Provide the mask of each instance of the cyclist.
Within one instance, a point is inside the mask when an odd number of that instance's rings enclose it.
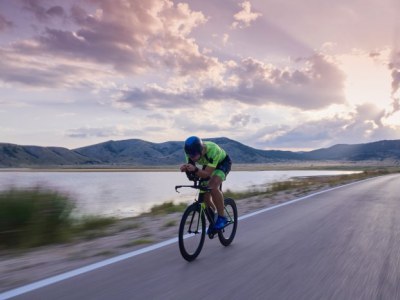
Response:
[[[180,168],[181,172],[185,172],[190,180],[193,180],[197,177],[204,179],[208,179],[208,186],[211,190],[211,192],[205,194],[205,201],[208,207],[217,210],[218,217],[213,228],[209,228],[209,230],[220,230],[226,225],[227,221],[224,215],[224,200],[220,187],[222,183],[226,178],[231,169],[231,159],[224,150],[215,143],[208,141],[203,141],[198,137],[192,136],[187,138],[184,145],[184,149],[186,156],[186,164],[183,164]],[[196,163],[202,165],[201,171],[196,165]]]

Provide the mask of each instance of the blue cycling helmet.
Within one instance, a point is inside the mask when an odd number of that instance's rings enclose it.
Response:
[[[190,156],[192,156],[201,155],[203,147],[203,143],[201,139],[200,138],[195,136],[190,136],[192,137],[187,138],[184,145],[184,149],[186,154]]]

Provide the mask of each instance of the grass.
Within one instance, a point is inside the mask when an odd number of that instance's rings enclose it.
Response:
[[[90,216],[89,216],[85,216],[78,220],[76,225],[75,226],[75,230],[80,231],[96,230],[103,229],[117,222],[117,219],[113,217]]]
[[[13,188],[0,192],[0,248],[18,248],[22,249],[40,246],[47,244],[69,242],[74,236],[82,236],[87,239],[91,239],[106,235],[103,230],[117,221],[115,218],[95,216],[86,216],[80,219],[76,220],[71,215],[73,208],[75,207],[74,200],[66,194],[40,187],[36,187],[28,189],[19,189]]]
[[[227,198],[232,198],[236,200],[238,200],[255,196],[267,194],[267,189],[265,188],[260,188],[258,189],[249,189],[245,191],[233,191],[229,189],[228,188],[225,192],[224,190],[224,197]]]
[[[164,225],[165,228],[173,227],[177,225],[177,221],[175,220],[171,220],[167,221]]]
[[[164,215],[177,212],[182,212],[186,209],[187,205],[188,204],[184,203],[174,204],[173,201],[169,201],[158,205],[154,205],[150,210],[149,214],[154,216],[155,215]]]
[[[39,187],[29,189],[18,189],[12,188],[8,190],[0,192],[0,248],[25,249],[44,245],[48,244],[68,242],[74,238],[81,238],[89,240],[109,235],[111,231],[108,229],[120,220],[112,217],[92,216],[85,216],[75,220],[71,214],[74,207],[74,200],[65,194]],[[184,203],[175,204],[171,201],[158,205],[152,207],[150,213],[146,214],[152,216],[164,215],[176,212],[182,212],[188,205]],[[135,230],[142,226],[136,222],[133,224],[125,224],[116,231]],[[163,225],[165,228],[177,225],[175,221],[170,221]],[[153,242],[147,239],[135,241],[135,243],[148,243]]]
[[[125,224],[120,227],[118,231],[121,232],[131,230],[135,230],[140,228],[141,226],[141,224],[137,223],[133,223],[131,224]]]
[[[71,214],[74,207],[74,200],[65,194],[39,187],[29,189],[18,189],[12,188],[8,190],[0,192],[0,248],[25,249],[50,244],[67,242],[75,238],[79,238],[89,240],[109,235],[112,231],[110,227],[120,221],[114,217],[91,216],[85,216],[75,220]],[[164,215],[176,212],[182,212],[188,205],[184,203],[175,204],[171,201],[158,205],[153,206],[147,215],[153,216]],[[141,227],[140,223],[136,222],[132,224],[125,224],[121,227],[115,226],[114,231],[134,230]],[[145,238],[134,241],[130,245],[144,244],[153,242],[150,239]],[[172,220],[163,225],[164,229],[176,225],[176,222]]]
[[[305,192],[311,190],[312,188],[324,186],[334,186],[368,178],[393,173],[400,173],[400,168],[383,168],[381,169],[367,169],[360,173],[337,175],[319,176],[299,177],[289,180],[272,183],[266,186],[261,186],[258,188],[253,188],[246,191],[235,192],[228,189],[224,194],[225,197],[229,197],[238,200],[261,195],[272,195],[283,191],[290,192],[296,191],[301,192]]]
[[[70,216],[71,212],[74,207],[74,203],[67,195],[57,192],[38,187],[34,187],[36,188],[20,190],[13,188],[0,192],[0,247],[15,247],[19,248],[39,246],[51,243],[67,241],[70,236],[72,225]]]

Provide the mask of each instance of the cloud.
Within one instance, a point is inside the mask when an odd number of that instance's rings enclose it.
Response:
[[[250,58],[235,62],[231,61],[221,61],[202,50],[191,36],[194,29],[208,21],[201,12],[194,11],[185,3],[174,4],[171,0],[132,1],[118,0],[111,2],[104,0],[90,0],[89,5],[83,6],[78,2],[69,3],[70,9],[51,5],[46,1],[24,1],[25,7],[39,19],[45,21],[52,16],[69,18],[70,24],[64,27],[47,25],[40,35],[13,43],[11,47],[5,50],[11,58],[19,61],[6,60],[0,63],[1,79],[6,82],[18,82],[29,85],[56,87],[73,85],[73,77],[80,85],[83,72],[77,67],[81,64],[97,65],[99,70],[105,71],[110,65],[119,72],[130,74],[160,70],[168,72],[169,79],[163,85],[154,83],[123,89],[117,103],[149,109],[158,108],[187,107],[194,101],[200,105],[213,101],[237,101],[252,105],[262,105],[271,103],[308,109],[316,109],[343,102],[343,76],[333,63],[328,62],[323,56],[317,55],[303,60],[303,66],[299,68],[281,68]],[[241,4],[243,14],[239,14],[236,18],[247,24],[257,18],[251,10],[250,2],[246,1]],[[173,77],[184,78],[181,85],[171,84]],[[102,76],[100,72],[93,71],[91,77]],[[62,69],[69,71],[63,73]]]
[[[272,65],[250,58],[245,59],[237,63],[231,61],[226,63],[220,68],[223,79],[218,81],[196,79],[196,84],[191,81],[178,87],[162,87],[158,85],[151,85],[141,88],[127,89],[118,101],[136,107],[149,109],[156,108],[186,107],[192,105],[193,100],[198,105],[205,104],[211,101],[238,101],[248,105],[266,105],[271,103],[309,110],[327,107],[333,104],[340,104],[345,102],[343,91],[344,85],[344,75],[334,64],[329,62],[322,55],[316,55],[303,60],[303,67],[291,70],[287,69],[280,69]]]
[[[5,30],[9,29],[13,27],[13,22],[9,21],[1,14],[0,15],[0,32],[7,31]]]
[[[229,39],[229,35],[227,34],[223,34],[222,43],[223,45],[227,45]]]
[[[235,99],[241,102],[254,105],[259,105],[273,103],[305,109],[317,109],[329,106],[334,103],[342,103],[345,101],[343,93],[344,75],[335,65],[329,62],[322,55],[315,55],[305,60],[305,67],[301,69],[290,70],[286,69],[281,69],[250,58],[244,60],[239,64],[232,67],[231,72],[232,84],[228,84],[224,86],[211,87],[203,91],[205,99]]]
[[[356,106],[354,111],[345,116],[335,116],[332,118],[310,121],[301,123],[293,127],[277,128],[272,128],[268,126],[265,131],[260,131],[263,133],[257,136],[263,141],[260,146],[271,148],[289,148],[293,147],[297,148],[312,149],[331,146],[338,143],[350,143],[348,144],[363,143],[388,138],[400,137],[399,129],[392,126],[385,126],[382,121],[385,116],[385,111],[373,104],[368,103],[362,105]],[[253,140],[253,136],[249,139]]]
[[[68,61],[58,59],[50,60],[43,58],[31,57],[23,54],[15,53],[9,50],[0,49],[0,56],[3,58],[0,61],[0,82],[12,83],[16,83],[31,87],[48,88],[84,88],[95,89],[101,87],[105,87],[110,84],[105,78],[111,75],[109,72],[100,69],[95,66],[85,63],[78,64]]]
[[[209,115],[200,115],[192,110],[188,110],[190,111],[185,111],[175,116],[173,120],[172,128],[176,128],[187,133],[191,133],[195,132],[199,135],[209,135],[210,132],[219,132],[223,131],[227,129],[220,121],[215,118],[215,116]]]
[[[44,1],[38,0],[24,0],[22,1],[23,5],[23,8],[28,11],[32,13],[40,22],[47,22],[50,18],[55,17],[63,17],[65,16],[65,12],[63,7],[58,5],[47,8]]]
[[[206,70],[214,65],[214,60],[203,54],[194,39],[189,36],[193,29],[208,21],[201,12],[192,11],[187,4],[183,3],[174,4],[171,0],[150,0],[146,1],[136,0],[127,1],[123,0],[116,0],[111,2],[107,0],[89,0],[91,9],[81,6],[79,1],[74,2],[68,14],[69,26],[56,27],[48,25],[42,33],[35,38],[35,45],[18,43],[14,44],[14,50],[27,55],[39,55],[61,56],[73,60],[91,61],[97,63],[110,65],[116,70],[123,73],[138,74],[150,70],[169,69],[182,75],[192,74]],[[57,6],[47,7],[39,1],[25,1],[25,7],[39,19],[45,21],[51,16],[62,16],[66,14],[64,8]]]
[[[100,138],[117,137],[136,136],[144,132],[141,130],[135,130],[127,128],[123,126],[112,126],[108,127],[86,127],[71,129],[65,134],[69,137],[75,138],[79,138],[100,137]]]
[[[230,124],[233,126],[237,126],[244,127],[248,124],[249,124],[251,117],[249,114],[240,113],[240,114],[233,115],[230,120]]]
[[[400,52],[396,48],[392,53],[391,61],[388,66],[391,71],[392,81],[391,87],[392,87],[391,95],[393,100],[392,108],[392,112],[390,112],[390,115],[392,115],[399,111],[400,111]]]
[[[251,12],[251,3],[248,1],[244,1],[244,2],[239,4],[239,6],[243,9],[237,13],[233,16],[235,20],[232,24],[231,27],[235,29],[238,28],[245,28],[250,26],[250,23],[254,21],[261,16],[263,15],[260,13]]]
[[[117,102],[130,105],[134,107],[151,110],[157,108],[164,108],[187,107],[192,106],[194,101],[197,99],[201,102],[201,97],[196,97],[196,92],[191,90],[182,91],[165,88],[161,87],[157,85],[148,85],[147,87],[141,88],[135,88],[127,90],[122,92],[122,96]]]

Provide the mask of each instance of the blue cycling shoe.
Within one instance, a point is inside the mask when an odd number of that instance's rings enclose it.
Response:
[[[215,230],[219,230],[223,229],[226,225],[227,223],[227,219],[226,217],[220,216],[218,214],[218,217],[213,229]]]

